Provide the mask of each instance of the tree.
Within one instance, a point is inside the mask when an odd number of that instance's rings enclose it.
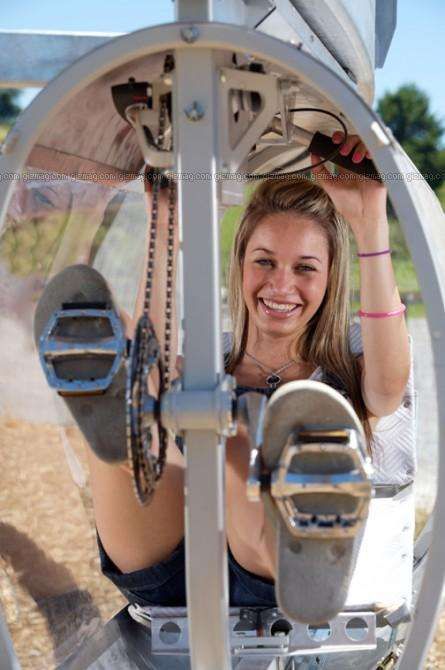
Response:
[[[13,122],[20,112],[20,107],[16,103],[20,94],[20,91],[15,89],[0,89],[0,123],[9,123]]]
[[[400,87],[394,92],[387,92],[378,102],[377,111],[432,188],[437,191],[445,180],[445,151],[441,146],[441,140],[445,129],[442,123],[430,110],[430,105],[428,96],[414,84],[407,84]]]

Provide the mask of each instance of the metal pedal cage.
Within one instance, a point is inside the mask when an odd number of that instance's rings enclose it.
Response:
[[[358,436],[355,430],[295,431],[290,436],[284,448],[278,465],[271,474],[270,489],[273,498],[290,532],[296,537],[316,537],[336,538],[355,537],[359,528],[366,520],[372,489],[366,470],[359,456],[360,449]],[[308,474],[292,472],[291,467],[294,457],[310,452],[347,455],[352,465],[347,471],[334,474]],[[357,500],[354,512],[338,514],[334,513],[314,514],[299,511],[293,496],[298,496],[300,500],[315,493],[346,495]]]
[[[66,307],[54,312],[50,318],[40,338],[39,349],[39,357],[49,385],[57,391],[61,396],[86,395],[97,394],[105,392],[119,368],[126,349],[126,341],[121,322],[114,310],[104,308]],[[58,376],[55,370],[54,363],[81,357],[93,357],[114,358],[106,376],[88,380],[70,379],[64,379]],[[75,342],[73,337],[63,337],[55,334],[58,327],[65,321],[79,319],[99,319],[107,321],[113,335],[97,340]]]

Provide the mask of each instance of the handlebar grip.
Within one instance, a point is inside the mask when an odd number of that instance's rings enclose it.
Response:
[[[344,156],[339,153],[330,160],[335,164],[340,166],[352,172],[362,175],[367,178],[382,181],[375,165],[371,159],[365,158],[359,163],[354,163],[351,158],[354,152],[351,152],[348,156]],[[332,154],[339,145],[335,144],[330,137],[319,132],[316,132],[308,148],[310,152],[325,158]]]

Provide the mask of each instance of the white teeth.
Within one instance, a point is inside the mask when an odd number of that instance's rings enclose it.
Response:
[[[292,303],[288,304],[282,303],[277,303],[267,300],[263,298],[262,300],[266,306],[277,311],[287,312],[290,311],[296,307],[297,305]]]

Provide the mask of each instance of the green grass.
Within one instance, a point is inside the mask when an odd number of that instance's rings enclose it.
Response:
[[[437,193],[438,198],[441,203],[443,209],[445,210],[445,181],[438,190]]]
[[[394,270],[398,287],[401,293],[418,293],[419,287],[416,272],[406,244],[398,221],[394,219],[390,219],[389,223],[390,227],[390,246],[392,250],[392,258]],[[353,239],[351,242],[351,248],[353,256],[351,281],[353,289],[356,293],[359,287],[359,265],[356,256],[356,247]]]
[[[8,132],[10,127],[8,124],[0,123],[0,142],[3,142]]]
[[[420,302],[407,305],[407,313],[406,311],[407,318],[413,319],[418,318],[426,318],[426,311],[424,303]]]

